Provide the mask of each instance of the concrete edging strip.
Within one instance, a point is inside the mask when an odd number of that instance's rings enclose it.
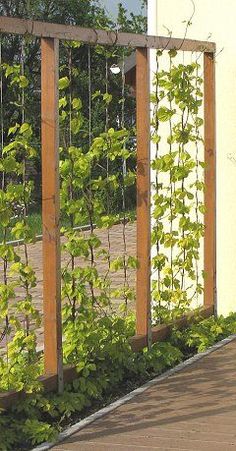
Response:
[[[137,396],[143,393],[151,387],[155,386],[160,382],[166,379],[172,375],[182,370],[215,351],[219,349],[233,341],[236,340],[236,334],[235,334],[228,337],[217,343],[204,352],[197,354],[181,363],[157,377],[149,381],[140,387],[134,390],[121,398],[84,419],[78,422],[72,426],[66,429],[60,433],[57,440],[53,443],[46,442],[32,449],[31,451],[47,451],[56,445],[62,442],[77,432],[83,429],[87,426],[106,415],[123,405]]]

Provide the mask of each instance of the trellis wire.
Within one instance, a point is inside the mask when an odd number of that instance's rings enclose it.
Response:
[[[69,47],[68,54],[68,59],[69,77],[70,84],[69,87],[69,145],[72,146],[72,51],[71,47]]]
[[[88,65],[88,75],[89,73],[88,82],[88,87],[89,109],[89,117],[88,123],[89,127],[88,134],[89,149],[92,143],[92,83],[91,60],[91,50],[89,45],[88,48],[88,53],[87,57]],[[93,195],[92,190],[93,189],[89,188],[87,201],[88,199],[89,226],[90,224],[90,234],[93,235],[94,231],[94,223],[93,216],[94,218],[93,203]],[[89,244],[90,254],[90,264],[92,269],[95,265],[95,258],[93,246],[92,244]],[[96,301],[95,293],[93,283],[92,281],[89,281],[90,290],[93,303],[97,302]],[[91,178],[90,181],[91,184]]]
[[[126,229],[126,188],[125,186],[127,171],[126,159],[123,156],[122,169],[122,189],[121,187],[122,195],[122,200],[123,218],[122,225],[123,247],[123,260],[124,282],[124,298],[127,309],[128,296],[127,298],[127,288],[129,288],[127,269],[127,252]],[[121,123],[121,127],[124,131],[125,127],[125,81],[126,83],[125,74],[125,52],[123,48],[122,61],[122,99]],[[124,150],[126,146],[126,144],[124,141]]]
[[[89,147],[91,147],[92,141],[92,84],[91,75],[92,77],[91,70],[91,48],[92,47],[88,46],[88,87],[89,85],[88,94],[88,133],[89,143]]]
[[[109,179],[109,170],[110,172],[109,157],[107,153],[106,160],[106,167],[107,189],[107,213],[109,216],[110,212],[110,200]],[[110,231],[110,227],[108,224],[107,231],[107,239],[108,251],[107,256],[108,266],[108,270],[107,275],[109,275],[111,267],[111,242]],[[108,93],[109,85],[108,64],[108,58],[107,53],[106,51],[105,62],[105,90],[106,96]],[[105,131],[107,134],[109,127],[109,108],[108,103],[106,100],[105,111]]]
[[[172,170],[170,169],[169,177],[170,187],[170,235],[172,235],[173,231],[173,205],[172,203],[173,189]],[[171,288],[173,292],[173,245],[171,242],[170,257],[171,277]],[[169,148],[169,153],[171,157],[172,151],[172,119],[170,116],[169,123],[169,131],[170,135]],[[172,66],[172,58],[170,53],[169,56],[169,70],[171,74]],[[172,110],[172,99],[170,95],[169,100],[169,106],[171,112]],[[171,306],[169,302],[169,311],[171,308]]]
[[[0,97],[1,107],[1,156],[2,156],[4,145],[4,132],[3,111],[4,107],[3,100],[3,85],[2,62],[2,37],[1,35],[0,46],[0,56],[1,78],[1,93]],[[7,312],[5,318],[5,327],[1,335],[1,341],[5,340],[6,357],[7,365],[9,369],[9,324],[8,305],[7,308]],[[8,268],[8,264],[7,257],[3,257],[3,282],[6,287],[8,284],[8,273],[7,275]],[[3,170],[2,175],[2,190],[5,191],[6,187],[6,177],[5,170]],[[6,245],[7,241],[6,230],[5,226],[3,236],[3,244]],[[8,387],[9,385],[9,371],[8,373]]]
[[[159,87],[157,79],[157,77],[155,81],[155,97],[156,105],[153,110],[154,121],[153,128],[155,134],[157,135],[159,131],[159,121],[157,113],[157,111],[159,100]],[[158,196],[159,190],[159,176],[157,168],[155,171],[155,189]],[[155,61],[156,67],[156,78],[157,76],[158,76],[159,68],[159,54],[157,50],[156,52],[156,56]],[[159,155],[159,140],[156,140],[155,147],[155,159],[158,159]],[[161,279],[160,270],[158,266],[157,273],[157,278],[158,292],[160,292],[160,277]],[[160,245],[159,240],[156,240],[156,254],[158,255],[160,251]],[[159,298],[159,310],[161,306],[161,302]],[[159,321],[160,323],[160,318],[161,317],[157,318],[157,322]],[[152,309],[150,309],[150,313],[152,316]],[[152,275],[154,275],[154,271],[152,271]],[[151,293],[153,289],[151,286]]]
[[[196,135],[195,140],[195,157],[196,161],[195,172],[196,182],[200,181],[199,180],[199,152],[198,139],[200,134],[196,123],[195,131]],[[198,307],[199,299],[198,287],[199,281],[199,267],[198,260],[196,257],[195,260],[196,281],[197,290],[196,288],[196,299],[197,305]],[[196,222],[199,223],[199,207],[198,188],[196,184],[195,195],[195,212]],[[197,78],[199,76],[199,71],[198,66],[197,64],[196,70],[196,76]],[[196,77],[196,90],[197,91],[198,81]],[[196,63],[199,61],[196,57]],[[197,98],[197,93],[196,91],[196,100]],[[196,116],[197,118],[197,113]]]
[[[21,44],[21,75],[24,76],[25,74],[25,41],[23,36]],[[22,85],[21,98],[21,108],[22,124],[26,123],[25,122],[25,90],[23,86]],[[23,161],[23,169],[22,180],[24,188],[25,191],[27,180],[26,172],[27,168],[27,163],[25,155],[24,154]],[[27,210],[27,206],[26,201],[24,196],[23,214],[23,218],[25,226],[26,224],[28,211]],[[28,249],[28,247],[24,240],[24,251],[25,263],[28,267],[29,264]],[[28,336],[29,332],[29,326],[30,328],[28,315],[26,315],[25,319],[26,333]],[[26,279],[25,285],[26,295],[28,299],[29,297],[29,287],[28,282]]]
[[[3,107],[3,81],[2,62],[2,35],[0,38],[0,66],[1,70],[0,79],[0,95],[1,113],[1,155],[2,155],[4,144],[4,119],[3,114],[4,116]],[[2,176],[2,190],[4,186],[4,181],[5,175],[3,171]]]
[[[68,59],[69,81],[69,145],[71,148],[72,144],[72,49],[69,45],[68,54]],[[74,255],[71,255],[71,259],[72,281],[72,290],[73,294],[72,301],[72,316],[75,320],[75,312],[76,298],[74,293],[75,289],[75,278],[73,272],[75,268],[75,259]],[[69,197],[70,195],[70,200],[73,200],[74,196],[72,180],[71,181],[70,186],[70,190]],[[72,214],[71,213],[70,218],[71,228],[73,229],[75,225],[74,222],[74,215]],[[72,161],[72,174],[73,172],[73,159]]]

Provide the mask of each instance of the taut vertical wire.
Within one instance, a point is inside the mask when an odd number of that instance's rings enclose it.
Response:
[[[157,112],[159,103],[159,84],[158,80],[159,64],[159,55],[157,50],[156,52],[156,79],[155,90],[156,106],[157,110],[155,111],[154,109],[155,133],[158,134],[159,132],[159,120]],[[157,280],[158,285],[159,305],[159,311],[161,307],[160,290],[161,292],[161,280],[160,269],[158,266],[158,276],[157,274],[158,282]],[[155,181],[156,185],[155,189],[158,197],[159,193],[159,176],[158,171],[156,168],[155,175]],[[156,142],[155,159],[157,160],[159,157],[159,140],[158,138]],[[156,251],[157,255],[159,255],[160,249],[160,245],[159,240],[157,240],[156,245]],[[159,317],[159,321],[160,323],[160,319]]]
[[[3,101],[3,81],[2,62],[2,35],[0,38],[0,66],[1,70],[0,75],[0,95],[1,113],[1,157],[2,155],[4,144],[4,120]],[[2,189],[3,189],[5,182],[5,174],[3,171],[2,176]]]
[[[88,136],[89,144],[89,150],[92,143],[92,90],[91,67],[91,53],[90,46],[88,46],[87,64],[88,66],[88,97],[89,103],[88,110],[89,116],[88,120],[89,124]],[[92,176],[90,172],[90,181],[87,198],[88,202],[88,210],[90,230],[90,235],[93,235],[94,231],[94,216],[93,197],[93,193],[91,187],[91,178]],[[92,244],[89,244],[90,254],[90,264],[91,268],[95,268],[95,261],[94,248]],[[95,303],[96,299],[93,280],[92,279],[89,283],[90,290],[93,303]]]
[[[1,92],[0,96],[1,106],[1,157],[4,146],[4,132],[3,111],[4,107],[3,102],[3,85],[2,62],[2,38],[1,36],[0,45],[0,56],[1,78]],[[8,337],[9,333],[9,318],[8,311],[9,303],[7,306],[7,312],[5,318],[5,328],[1,336],[2,341],[5,337],[6,343],[6,357],[8,371],[9,369],[9,341]],[[6,288],[8,284],[8,261],[6,257],[3,257],[3,281]],[[6,182],[5,169],[2,174],[2,190],[5,191],[6,189]],[[7,241],[7,229],[5,226],[3,234],[3,244],[6,245]],[[10,385],[9,376],[9,370],[8,372],[8,388]]]
[[[196,221],[198,225],[199,223],[199,202],[198,193],[199,171],[199,149],[198,145],[199,133],[199,129],[197,125],[197,121],[196,120],[195,129],[195,134],[196,132],[195,141],[195,158],[196,162],[195,171],[196,184],[195,193],[195,211]],[[196,257],[195,260],[196,282],[196,297],[197,305],[198,307],[199,297],[198,293],[199,277],[199,269],[198,260]],[[196,91],[196,102],[198,97],[197,94],[198,84],[199,70],[197,61],[197,57],[196,59],[196,87],[195,85]],[[196,114],[195,121],[197,118],[197,112]]]
[[[69,90],[69,146],[72,146],[72,85],[72,49],[73,48],[69,47],[68,56],[69,75],[69,83],[70,81]]]
[[[106,168],[107,188],[107,211],[108,217],[110,214],[110,200],[109,179],[109,157],[107,153],[106,162]],[[110,232],[110,228],[108,225],[107,230],[107,234],[108,254],[108,273],[109,275],[111,264],[111,245]],[[106,51],[105,64],[105,90],[107,95],[108,93],[108,87],[109,83],[108,72],[108,60],[107,53]],[[105,130],[106,134],[108,132],[109,124],[109,111],[108,104],[106,101],[105,112]]]
[[[181,157],[181,154],[183,154],[185,148],[185,144],[181,143],[179,146],[179,164],[185,165],[184,164],[183,157]],[[182,133],[183,133],[185,129],[186,123],[184,122],[186,109],[188,107],[186,107],[182,110],[181,117],[181,129]],[[183,291],[185,287],[185,268],[183,264],[181,271],[181,290]],[[184,193],[185,187],[185,181],[183,177],[182,179],[181,186],[180,190],[181,189],[182,193]],[[184,245],[183,252],[183,262],[185,262],[186,258],[186,248]],[[182,79],[182,87],[184,93],[184,84],[185,74],[183,70]],[[185,237],[185,231],[183,227],[182,229],[182,238],[184,241]],[[182,52],[183,64],[184,66],[184,52]],[[183,197],[183,206],[185,206],[185,200]],[[182,217],[184,218],[186,213],[182,213]],[[187,109],[187,114],[189,113]]]
[[[73,146],[72,145],[72,50],[71,46],[69,46],[68,53],[68,60],[69,82],[69,147]],[[75,321],[76,300],[75,291],[75,284],[76,284],[74,275],[75,263],[75,259],[74,255],[71,255],[71,259],[72,281],[72,316]],[[74,196],[73,180],[72,179],[74,171],[74,161],[72,157],[71,160],[71,164],[72,168],[70,182],[69,193],[69,197],[72,202],[74,198]],[[74,222],[74,216],[72,213],[70,216],[70,223],[72,231],[75,225]]]
[[[89,87],[88,92],[88,131],[89,143],[89,147],[91,147],[92,141],[92,89],[91,70],[91,49],[89,45],[88,48],[88,83]]]
[[[173,182],[172,169],[170,169],[169,173],[170,195],[170,236],[172,236],[173,232],[173,193],[174,191],[173,186]],[[171,288],[173,294],[174,284],[173,286],[174,281],[173,268],[173,245],[171,242],[170,253],[170,257],[171,279]],[[169,124],[169,131],[170,135],[169,144],[169,154],[171,158],[172,156],[172,119],[170,115]],[[169,55],[169,68],[170,76],[171,78],[172,64],[172,57],[170,52]],[[171,95],[168,95],[169,99],[169,108],[171,112],[172,110],[172,99]],[[171,309],[171,306],[169,302],[169,309]]]
[[[124,280],[124,299],[127,308],[128,297],[127,296],[127,288],[129,287],[127,269],[127,252],[126,229],[126,191],[125,184],[126,180],[127,170],[126,160],[123,155],[122,168],[122,195],[122,199],[123,219],[122,223],[123,223],[122,231],[123,239],[123,258]],[[125,53],[123,48],[122,69],[122,101],[121,127],[124,131],[125,127]],[[124,150],[126,145],[124,141]]]
[[[26,175],[27,167],[27,160],[25,155],[24,153],[23,162],[23,171],[22,178],[24,189],[24,195],[23,193],[24,199],[23,212],[24,224],[26,225],[28,211],[27,210],[27,202],[25,197],[25,193],[27,181],[27,173]],[[20,55],[21,63],[21,75],[24,76],[25,74],[25,66],[24,68],[25,60],[25,43],[24,38],[22,38],[21,47],[21,57]],[[25,122],[25,89],[22,85],[21,94],[21,116],[22,124],[26,123]],[[27,244],[24,241],[24,251],[25,263],[28,267],[29,261]],[[25,316],[26,333],[28,336],[29,332],[29,326],[30,328],[28,315]],[[25,283],[25,287],[27,299],[30,297],[28,281],[26,279]]]

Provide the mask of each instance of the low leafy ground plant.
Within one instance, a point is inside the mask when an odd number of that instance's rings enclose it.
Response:
[[[78,342],[80,337],[80,349],[74,350],[71,355],[80,355],[77,366],[78,378],[68,385],[63,395],[53,394],[44,394],[40,389],[27,397],[24,401],[15,405],[7,412],[2,411],[0,417],[0,451],[17,450],[28,450],[33,446],[48,440],[51,441],[56,439],[59,432],[69,425],[79,420],[142,384],[146,381],[162,373],[195,353],[203,351],[216,342],[236,332],[236,314],[234,313],[225,318],[221,316],[217,319],[213,316],[197,324],[193,324],[183,331],[174,330],[168,341],[154,344],[150,351],[146,349],[136,354],[132,352],[128,342],[129,337],[134,334],[134,321],[132,317],[121,318],[116,316],[99,319],[96,323],[92,318],[87,330],[77,330]]]

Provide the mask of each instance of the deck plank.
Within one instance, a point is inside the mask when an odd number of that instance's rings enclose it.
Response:
[[[236,340],[228,344],[159,383],[115,410],[69,438],[61,444],[54,447],[54,451],[86,450],[105,451],[151,449],[162,450],[194,450],[221,451],[236,450]]]

